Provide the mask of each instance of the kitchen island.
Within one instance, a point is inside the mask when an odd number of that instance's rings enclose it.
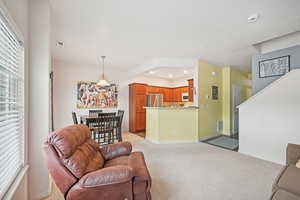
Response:
[[[189,107],[146,107],[146,139],[151,142],[156,143],[186,143],[197,142],[199,141],[198,132],[198,111],[199,111],[198,107],[191,106]]]

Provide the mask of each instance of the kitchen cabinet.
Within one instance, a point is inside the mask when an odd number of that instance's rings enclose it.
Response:
[[[174,102],[181,102],[182,100],[182,91],[181,87],[177,87],[179,88],[174,88],[174,100],[173,98]]]
[[[181,87],[180,89],[181,93],[188,93],[189,88],[187,87]]]
[[[146,95],[149,94],[162,94],[163,96],[163,101],[166,102],[182,102],[182,93],[189,93],[190,87],[187,86],[183,87],[172,88],[164,87],[152,86],[145,84],[138,83],[134,83],[129,85],[129,131],[134,133],[137,132],[145,131],[146,121],[146,111],[144,107],[146,106]]]
[[[168,102],[169,100],[169,93],[168,88],[161,88],[161,93],[163,96],[163,100],[164,102]]]
[[[173,94],[174,92],[173,97],[173,102],[182,102],[182,94],[184,93],[188,93],[189,88],[187,87],[189,86],[184,86],[186,87],[181,87],[173,88]]]
[[[135,131],[133,132],[140,132],[145,130],[146,124],[146,112],[142,112],[144,113],[137,113],[136,118],[135,127]]]
[[[129,131],[134,133],[137,132],[144,131],[146,126],[146,119],[145,121],[146,115],[146,111],[144,107],[146,106],[146,97],[147,89],[148,89],[146,84],[130,84],[129,87]]]
[[[164,98],[164,102],[172,102],[173,100],[173,93],[172,88],[164,88],[163,91]]]
[[[153,86],[147,86],[147,93],[150,94],[156,94],[161,93],[159,91],[159,87]]]
[[[189,101],[192,102],[194,101],[194,80],[193,79],[189,79],[188,82],[188,89],[189,97]]]

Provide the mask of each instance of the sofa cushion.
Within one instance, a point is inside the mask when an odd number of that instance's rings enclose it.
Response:
[[[103,168],[104,164],[104,159],[100,151],[99,145],[95,141],[91,139],[91,133],[88,127],[84,125],[73,125],[65,128],[52,133],[48,139],[48,143],[54,147],[58,154],[59,158],[63,164],[75,177],[80,178],[86,174],[93,171]]]
[[[284,190],[277,190],[272,196],[271,200],[300,200],[300,197],[296,195],[291,193]]]
[[[295,166],[296,165],[289,165],[284,167],[278,176],[274,184],[273,189],[274,193],[277,190],[282,189],[295,194],[300,195],[300,169]]]

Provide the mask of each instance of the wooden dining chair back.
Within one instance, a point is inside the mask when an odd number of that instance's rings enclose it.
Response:
[[[73,122],[74,124],[78,124],[78,122],[77,117],[75,112],[72,112],[72,116]]]
[[[121,117],[121,122],[123,120],[124,112],[126,111],[122,110],[118,110],[117,115]]]
[[[96,118],[95,119],[96,128],[94,130],[95,135],[95,139],[98,144],[113,144],[115,139],[115,128],[117,123],[116,118],[115,116],[107,116],[106,115]]]
[[[99,128],[99,124],[98,117],[88,117],[90,118],[86,118],[86,124],[89,128],[92,134],[92,138],[95,140],[97,140],[97,136],[96,131],[97,133],[97,128]]]
[[[117,128],[118,130],[118,141],[120,141],[121,143],[122,139],[122,123],[124,115],[124,110],[118,110],[118,114],[116,115],[118,115],[120,119],[119,118],[119,123]]]
[[[111,112],[107,113],[98,113],[98,117],[102,118],[103,117],[115,117],[116,116],[116,112]]]
[[[89,110],[89,114],[90,116],[93,115],[99,115],[97,114],[104,112],[101,110]]]
[[[115,119],[115,126],[114,133],[114,137],[118,142],[122,142],[122,130],[121,128],[122,124],[122,120],[121,116],[116,116]]]

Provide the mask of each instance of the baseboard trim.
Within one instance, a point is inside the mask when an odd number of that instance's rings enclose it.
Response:
[[[195,143],[193,144],[198,143],[200,142],[196,140],[192,140],[176,141],[166,141],[162,142],[152,141],[146,138],[145,139],[146,141],[150,143],[157,144],[188,144]]]
[[[216,134],[211,136],[205,137],[199,140],[199,142],[203,142],[207,140],[215,138],[220,136],[223,134]]]

